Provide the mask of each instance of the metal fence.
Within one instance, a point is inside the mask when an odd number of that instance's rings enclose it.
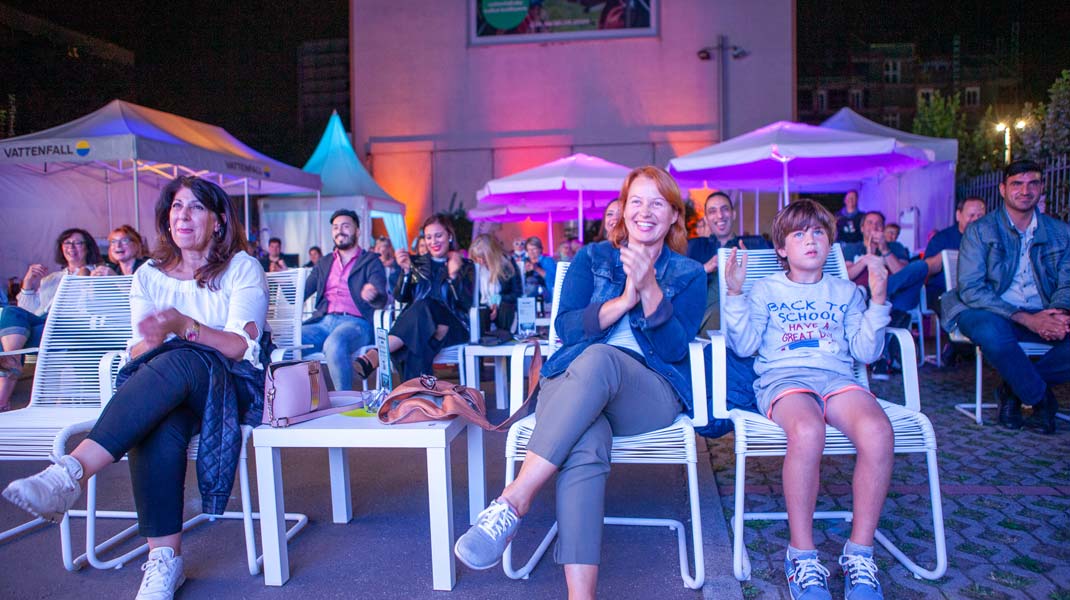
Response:
[[[1064,221],[1070,221],[1070,155],[1062,155],[1049,160],[1042,176],[1044,183],[1044,196],[1042,200],[1042,211]],[[976,196],[984,199],[989,212],[1003,205],[998,187],[1003,180],[1003,171],[999,170],[977,176],[958,186],[957,197]]]

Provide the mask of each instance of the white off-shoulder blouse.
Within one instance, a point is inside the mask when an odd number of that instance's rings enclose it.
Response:
[[[243,251],[233,256],[219,283],[219,289],[214,291],[206,287],[198,287],[196,280],[178,280],[159,270],[152,260],[134,273],[130,294],[132,323],[135,337],[127,344],[130,349],[141,340],[138,330],[138,323],[151,314],[173,308],[206,326],[240,335],[248,345],[242,360],[249,361],[255,368],[262,368],[259,359],[260,349],[259,340],[265,329],[268,301],[267,283],[264,271],[259,262]],[[255,323],[258,335],[254,340],[243,328],[250,322]]]

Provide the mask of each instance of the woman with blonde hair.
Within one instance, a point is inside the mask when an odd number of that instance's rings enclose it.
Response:
[[[522,292],[522,283],[517,270],[510,259],[505,253],[497,239],[488,234],[481,234],[473,241],[469,249],[469,257],[481,267],[479,285],[480,295],[478,299],[480,307],[487,307],[489,311],[488,319],[481,322],[486,331],[492,322],[498,330],[511,331],[515,317],[518,297]]]

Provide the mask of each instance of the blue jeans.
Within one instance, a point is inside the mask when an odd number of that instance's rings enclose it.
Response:
[[[38,316],[34,314],[16,306],[0,307],[0,337],[17,334],[27,337],[24,347],[30,348],[39,346],[47,316]]]
[[[1017,342],[1032,342],[1052,344],[1030,330],[1004,317],[983,309],[968,309],[960,314],[957,321],[960,331],[981,348],[983,355],[1022,402],[1028,405],[1034,405],[1042,401],[1049,386],[1070,381],[1070,337],[1054,343],[1052,348],[1034,363],[1019,346]]]
[[[371,323],[364,318],[340,314],[327,314],[319,321],[302,325],[302,343],[313,345],[309,352],[324,352],[329,372],[336,390],[353,390],[353,369],[352,364],[353,356],[360,348],[373,344],[374,334]]]
[[[918,306],[920,302],[920,291],[923,286],[928,275],[928,265],[923,261],[919,260],[911,262],[901,270],[889,276],[887,284],[887,295],[894,309],[905,312],[909,312]]]

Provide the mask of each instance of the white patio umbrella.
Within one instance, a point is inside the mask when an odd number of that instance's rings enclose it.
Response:
[[[683,184],[697,187],[701,185],[723,188],[782,191],[780,206],[786,205],[789,191],[813,185],[861,179],[896,173],[928,164],[934,158],[931,151],[904,144],[893,138],[830,129],[793,122],[779,121],[748,133],[670,160],[668,171]]]
[[[559,219],[557,214],[572,209],[574,215],[563,218],[580,220],[580,239],[582,243],[584,212],[602,209],[618,197],[624,179],[630,171],[628,167],[580,152],[515,174],[489,181],[477,193],[478,206],[468,213],[473,220],[522,220],[529,217],[536,221],[547,220],[550,224],[550,247],[553,247],[552,222]],[[492,212],[499,206],[509,207],[506,212]],[[541,218],[533,216],[540,212],[549,215]],[[495,217],[479,219],[472,214]],[[526,215],[513,219],[505,218],[505,216]]]

